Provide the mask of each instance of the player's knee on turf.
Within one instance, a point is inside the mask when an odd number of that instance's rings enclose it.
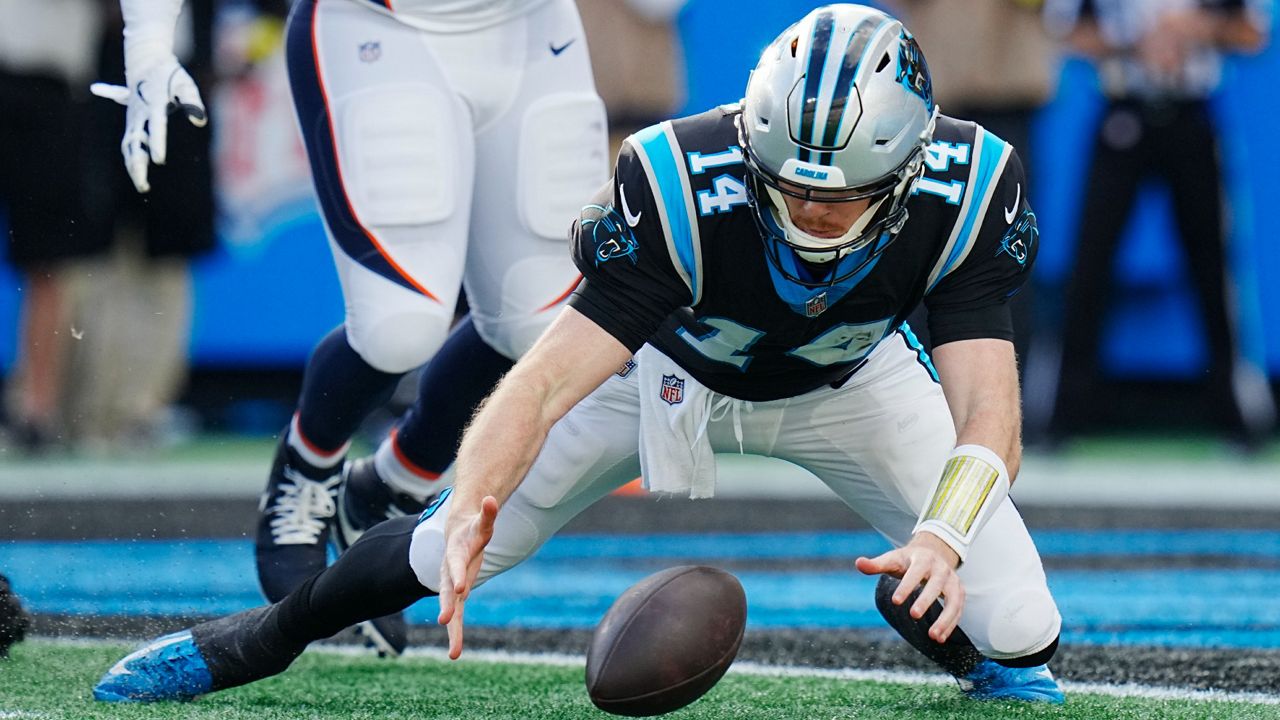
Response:
[[[1046,587],[1014,588],[997,596],[984,610],[982,619],[976,623],[962,619],[961,625],[982,654],[1001,664],[1011,667],[1029,667],[1045,663],[1055,653],[1061,628],[1061,618],[1053,598]],[[967,606],[965,616],[971,615]]]

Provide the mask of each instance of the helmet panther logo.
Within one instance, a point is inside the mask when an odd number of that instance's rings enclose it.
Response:
[[[899,51],[897,81],[924,101],[927,107],[933,107],[932,81],[924,56],[915,38],[904,31],[902,40],[899,44]]]

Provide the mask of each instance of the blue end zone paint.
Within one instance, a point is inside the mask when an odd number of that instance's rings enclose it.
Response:
[[[883,628],[873,604],[874,578],[860,576],[851,566],[854,556],[884,551],[886,543],[872,532],[631,536],[567,536],[553,539],[531,560],[481,588],[468,606],[468,620],[476,625],[591,628],[625,587],[662,567],[684,562],[734,563],[748,595],[750,624],[758,628]],[[1097,570],[1050,570],[1050,583],[1065,621],[1063,642],[1211,647],[1280,648],[1280,574],[1271,569],[1160,569],[1161,557],[1230,555],[1268,561],[1280,558],[1280,531],[1051,531],[1036,534],[1037,544],[1045,558],[1063,559],[1105,556],[1151,558],[1151,569]],[[248,541],[207,541],[175,542],[14,542],[0,546],[0,564],[33,610],[42,613],[153,615],[223,614],[262,604],[252,573],[252,547]],[[787,559],[848,561],[849,570],[774,570]],[[432,623],[437,609],[433,599],[412,608],[408,616],[415,623]],[[770,569],[750,570],[750,562],[770,561]]]

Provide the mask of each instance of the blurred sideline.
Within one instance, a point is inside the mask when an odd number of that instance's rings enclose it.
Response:
[[[1280,509],[1280,444],[1253,456],[1238,455],[1221,443],[1197,437],[1111,438],[1080,441],[1052,454],[1028,450],[1012,495],[1017,502],[1030,505],[1157,508]],[[9,503],[46,500],[222,498],[227,500],[257,498],[271,458],[271,438],[206,436],[196,441],[150,455],[109,457],[79,456],[21,459],[0,451],[0,499]],[[835,498],[823,484],[810,474],[782,461],[751,456],[722,455],[716,495],[721,498],[796,500]]]

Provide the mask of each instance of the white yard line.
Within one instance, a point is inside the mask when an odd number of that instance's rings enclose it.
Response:
[[[1280,694],[1202,690],[1175,687],[1079,682],[1060,680],[1061,687],[1069,693],[1094,694],[1106,696],[1201,702],[1232,702],[1280,706]],[[941,674],[883,670],[813,668],[794,666],[780,666],[744,661],[735,663],[730,670],[730,674],[773,677],[801,677],[916,685],[949,685],[954,681]],[[507,663],[564,667],[585,667],[585,656],[572,654],[520,652],[492,650],[468,650],[460,662]],[[370,648],[354,645],[316,645],[307,651],[313,653],[344,656],[371,656]],[[121,640],[88,638],[41,638],[40,642],[75,647],[100,647],[104,645],[121,645]],[[443,648],[409,648],[404,657],[447,661],[447,650]],[[31,714],[6,714],[0,710],[0,719],[37,717]]]

